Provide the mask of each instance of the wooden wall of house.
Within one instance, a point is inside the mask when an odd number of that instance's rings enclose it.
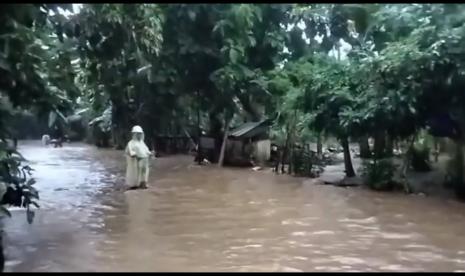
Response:
[[[253,141],[251,145],[249,141],[228,139],[226,147],[225,158],[229,163],[240,163],[246,160],[250,160],[251,156],[247,153],[250,149],[252,152],[253,158],[258,164],[263,165],[270,159],[271,151],[271,142],[269,139]]]
[[[225,158],[232,159],[238,158],[242,157],[243,153],[242,151],[243,149],[243,141],[239,140],[234,140],[228,139],[226,147],[226,151]]]
[[[256,160],[259,164],[263,164],[267,162],[270,158],[271,152],[271,141],[268,139],[264,140],[261,140],[254,142],[254,156]]]

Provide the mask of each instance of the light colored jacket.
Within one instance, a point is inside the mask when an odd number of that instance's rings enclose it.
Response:
[[[130,187],[134,187],[140,185],[141,182],[148,182],[149,170],[149,160],[151,153],[146,144],[144,143],[143,138],[140,141],[136,139],[134,135],[132,140],[128,142],[125,150],[125,154],[127,163],[126,176],[126,185]]]

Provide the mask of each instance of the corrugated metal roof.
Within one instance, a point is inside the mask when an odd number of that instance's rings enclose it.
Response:
[[[263,125],[263,124],[268,122],[268,120],[263,120],[259,122],[248,122],[232,130],[229,136],[237,138],[245,136],[252,131]]]

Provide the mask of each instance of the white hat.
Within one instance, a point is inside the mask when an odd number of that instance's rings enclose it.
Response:
[[[131,131],[131,133],[143,133],[143,129],[139,126],[137,125],[133,127]]]

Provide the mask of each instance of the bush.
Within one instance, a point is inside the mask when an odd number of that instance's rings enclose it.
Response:
[[[32,169],[28,166],[25,166],[21,163],[26,160],[15,149],[11,147],[4,141],[0,141],[0,216],[6,215],[11,217],[10,213],[6,207],[9,206],[21,207],[26,208],[27,222],[32,223],[35,213],[30,207],[32,205],[39,209],[37,201],[39,197],[38,191],[33,186],[35,181],[31,176]],[[3,229],[0,229],[0,272],[3,272],[5,259],[4,261],[2,238]]]
[[[376,159],[374,160],[366,161],[363,166],[362,173],[364,184],[372,189],[377,190],[390,190],[394,189],[396,185],[393,179],[396,168],[391,159]]]
[[[319,160],[315,152],[303,150],[294,150],[292,157],[292,165],[293,171],[296,176],[301,176],[314,178],[319,176],[323,170],[323,166],[321,164],[321,160]]]
[[[445,187],[454,190],[455,194],[459,199],[464,200],[465,198],[465,184],[463,180],[463,168],[464,166],[462,158],[463,151],[462,153],[459,148],[454,157],[448,161],[447,166],[447,173],[444,184]]]
[[[295,149],[293,150],[292,159],[292,165],[293,173],[298,176],[311,176],[311,174],[313,163],[312,157],[310,153],[301,149]]]
[[[9,147],[5,142],[0,142],[0,214],[11,215],[3,205],[6,205],[26,208],[27,219],[29,223],[32,223],[34,212],[30,207],[31,205],[39,207],[38,203],[35,201],[39,199],[38,191],[32,186],[35,184],[35,180],[31,177],[33,169],[28,166],[25,166],[21,163],[26,160],[13,148]]]
[[[430,162],[429,158],[430,154],[430,149],[425,145],[419,145],[421,146],[416,146],[412,147],[410,154],[411,162],[412,169],[417,172],[427,172],[431,170]]]

